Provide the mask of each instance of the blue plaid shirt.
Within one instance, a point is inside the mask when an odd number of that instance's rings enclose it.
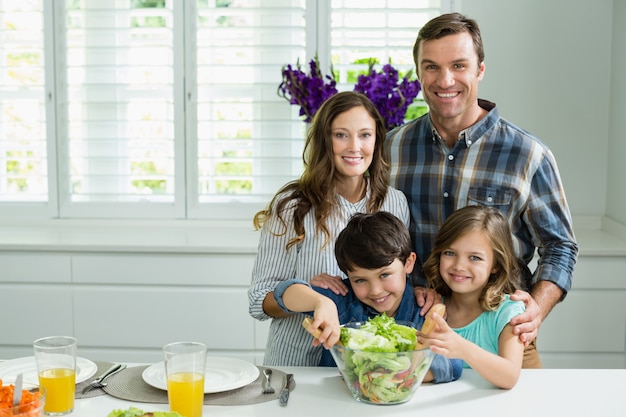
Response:
[[[538,280],[549,280],[563,290],[565,296],[571,287],[572,275],[578,252],[569,209],[555,159],[549,148],[529,133],[500,117],[495,104],[479,98],[479,106],[488,111],[488,115],[472,126],[462,131],[455,145],[449,150],[432,124],[428,113],[389,132],[385,143],[387,160],[391,163],[391,186],[403,191],[408,199],[411,215],[410,229],[418,262],[415,269],[416,284],[424,284],[421,266],[431,252],[439,227],[452,212],[467,205],[489,205],[498,208],[509,221],[513,234],[516,253],[523,266],[529,264],[537,248],[539,256],[538,265],[533,275],[526,267],[523,284],[528,291]]]

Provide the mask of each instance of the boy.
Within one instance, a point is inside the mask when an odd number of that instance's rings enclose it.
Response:
[[[274,296],[279,306],[287,312],[313,312],[314,319],[308,331],[322,330],[321,336],[313,341],[314,345],[323,344],[327,350],[338,341],[340,332],[340,323],[363,321],[383,313],[400,321],[411,321],[418,329],[422,326],[424,319],[420,314],[421,309],[417,304],[408,276],[412,271],[417,256],[412,250],[411,241],[408,230],[398,218],[386,211],[372,214],[355,214],[338,237],[335,246],[335,254],[339,267],[349,277],[345,282],[348,288],[348,294],[344,296],[338,295],[329,290],[311,286],[304,281],[294,279],[279,284],[275,290]],[[424,382],[449,382],[459,378],[462,371],[462,361],[436,355]],[[325,350],[319,366],[336,366],[329,352]]]

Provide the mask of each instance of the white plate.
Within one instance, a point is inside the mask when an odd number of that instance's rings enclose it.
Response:
[[[256,380],[259,374],[259,369],[254,365],[248,362],[238,359],[223,357],[206,357],[205,385],[204,393],[213,393],[222,392],[242,387]],[[150,366],[143,371],[142,376],[143,380],[148,384],[158,389],[167,390],[167,383],[164,362],[159,362]]]
[[[13,383],[19,373],[23,373],[23,381],[32,384],[38,384],[38,375],[34,356],[31,356],[0,362],[0,378],[5,383]],[[82,382],[93,376],[97,370],[97,365],[93,362],[84,358],[76,357],[76,383]]]

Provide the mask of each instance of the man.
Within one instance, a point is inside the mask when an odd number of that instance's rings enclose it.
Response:
[[[413,51],[417,74],[430,113],[388,132],[386,143],[387,158],[391,164],[391,185],[403,191],[407,196],[411,211],[411,233],[418,260],[415,285],[423,285],[421,266],[431,251],[436,234],[443,221],[455,210],[467,205],[480,204],[497,207],[509,221],[513,235],[517,255],[524,272],[522,283],[529,292],[517,291],[511,298],[525,302],[527,311],[511,320],[511,324],[526,347],[523,367],[542,367],[534,342],[540,325],[555,305],[565,297],[571,286],[572,274],[578,252],[569,210],[555,159],[548,147],[527,132],[500,117],[495,104],[478,98],[478,84],[485,74],[484,53],[480,31],[476,22],[458,13],[450,13],[432,19],[420,30]],[[539,255],[538,265],[533,275],[528,268],[536,249]],[[423,305],[427,300],[420,290],[416,290],[419,305]]]

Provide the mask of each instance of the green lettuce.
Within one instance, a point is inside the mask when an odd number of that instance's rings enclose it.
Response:
[[[417,334],[414,328],[396,323],[394,319],[383,314],[370,319],[358,329],[344,326],[341,329],[340,339],[343,345],[352,349],[373,352],[395,352],[413,350],[417,342]]]
[[[147,414],[149,414],[144,411],[135,407],[131,407],[125,410],[114,410],[109,413],[108,417],[141,417]],[[177,412],[170,412],[156,411],[149,413],[154,417],[183,417]]]

